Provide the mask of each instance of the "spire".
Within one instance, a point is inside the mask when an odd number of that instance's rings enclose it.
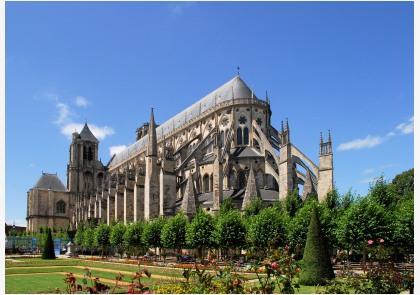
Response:
[[[289,131],[289,127],[288,118],[286,118],[286,130]]]
[[[190,218],[196,213],[196,200],[194,188],[194,183],[192,174],[191,173],[188,177],[187,183],[185,189],[184,195],[182,201],[181,208],[186,215]]]
[[[95,137],[89,128],[87,123],[86,122],[81,132],[80,133],[80,137],[82,140],[89,141],[97,143],[99,142],[97,138]]]
[[[321,146],[323,143],[323,139],[322,132],[320,132],[320,142]]]
[[[328,133],[328,142],[331,143],[332,143],[331,136],[331,132],[329,128]]]
[[[283,134],[284,130],[284,123],[282,119],[281,124],[281,131]]]
[[[151,110],[151,114],[150,118],[148,136],[148,143],[147,147],[146,156],[157,156],[157,145],[156,126],[154,116],[153,107]]]
[[[266,89],[266,98],[265,96],[266,100],[266,103],[269,104],[270,104],[269,97],[268,96],[268,92]]]
[[[260,194],[254,172],[253,167],[251,166],[249,174],[242,204],[242,210],[244,210],[253,199],[260,198]]]

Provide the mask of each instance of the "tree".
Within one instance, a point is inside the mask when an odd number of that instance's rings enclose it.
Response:
[[[264,207],[264,206],[263,202],[261,198],[253,198],[249,204],[246,207],[244,211],[244,215],[247,217],[253,216],[258,214]]]
[[[224,214],[220,214],[217,218],[215,224],[215,228],[213,237],[214,239],[214,243],[220,248],[226,250],[231,249],[235,249],[240,248],[244,246],[246,242],[246,227],[239,211],[233,210]]]
[[[223,214],[235,209],[234,208],[233,203],[231,198],[227,198],[223,200],[221,204],[219,214]]]
[[[411,195],[405,198],[399,202],[394,210],[393,210],[391,218],[393,220],[392,227],[392,245],[396,248],[398,248],[408,254],[414,253],[414,196],[412,192]],[[389,241],[385,241],[386,243]]]
[[[177,249],[179,253],[180,251],[185,245],[185,240],[186,228],[188,221],[186,217],[183,213],[179,213],[168,220],[162,229],[161,237],[161,241],[164,248],[171,249]]]
[[[100,224],[95,230],[94,238],[95,244],[95,246],[100,247],[101,251],[101,256],[103,256],[105,251],[106,250],[107,250],[110,244],[110,227],[106,224]]]
[[[95,230],[91,227],[87,227],[83,232],[83,239],[82,244],[85,249],[90,250],[91,256],[92,254],[94,243],[94,236]]]
[[[155,219],[154,219],[145,224],[145,228],[144,229],[142,238],[144,243],[145,243],[146,247],[153,248],[157,249],[162,247],[162,242],[161,238],[162,230],[166,222],[165,218],[160,217]]]
[[[203,211],[199,210],[192,220],[187,226],[186,231],[186,243],[189,247],[198,249],[200,259],[203,255],[203,249],[207,248],[211,248],[213,245],[213,239],[212,239],[214,228],[214,220],[211,215],[207,214]]]
[[[390,232],[389,223],[384,207],[378,204],[375,199],[369,197],[365,197],[360,199],[349,207],[346,211],[344,211],[338,220],[336,232],[338,243],[347,250],[355,249],[362,250],[366,247],[368,240],[374,240],[378,238],[387,238]]]
[[[122,257],[122,256],[124,252],[124,236],[126,229],[125,225],[121,223],[118,223],[111,228],[110,238],[110,242],[111,246],[113,246],[118,254]]]
[[[84,232],[84,228],[81,226],[77,229],[74,240],[75,244],[79,247],[80,250],[81,248],[83,253],[83,248]]]
[[[280,212],[275,208],[270,207],[264,209],[257,215],[251,217],[247,222],[249,223],[248,230],[248,239],[250,243],[252,248],[262,251],[266,254],[268,250],[276,248],[285,244],[286,240],[286,226],[287,220],[285,215]]]
[[[300,258],[303,253],[303,249],[306,242],[307,232],[311,218],[311,214],[314,206],[316,206],[317,201],[315,199],[305,200],[303,207],[298,210],[294,217],[289,220],[287,229],[287,233],[288,241],[290,246]]]
[[[402,173],[395,176],[390,185],[390,189],[391,193],[395,195],[399,199],[411,193],[414,193],[414,169],[410,169],[410,170],[403,172]]]
[[[302,270],[299,282],[304,285],[321,285],[325,284],[327,280],[335,277],[329,254],[327,242],[321,229],[321,225],[319,219],[317,206],[314,206],[313,209],[306,242],[302,264]]]
[[[296,188],[293,192],[288,193],[286,198],[284,202],[285,202],[285,206],[284,206],[289,216],[290,217],[294,217],[298,210],[298,209],[302,207],[302,202],[299,196],[298,191]]]
[[[145,243],[143,241],[142,237],[145,226],[145,223],[141,222],[137,222],[128,225],[124,235],[124,241],[125,247],[131,255],[135,255],[137,257],[143,252],[146,247]]]
[[[45,245],[43,251],[42,255],[42,259],[54,259],[56,258],[54,250],[54,243],[52,238],[51,229],[47,228],[47,233],[44,245]]]
[[[393,195],[390,191],[388,185],[384,179],[382,175],[381,177],[377,179],[373,185],[369,190],[369,192],[368,196],[372,198],[379,204],[385,207],[386,208],[388,208],[395,204],[396,200]]]

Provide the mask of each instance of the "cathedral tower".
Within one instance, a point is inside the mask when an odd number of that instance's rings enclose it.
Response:
[[[159,214],[160,203],[159,198],[159,173],[157,165],[157,157],[158,151],[157,144],[156,127],[153,110],[152,108],[150,119],[148,134],[148,140],[145,160],[146,162],[145,180],[144,199],[144,216],[145,220],[148,220],[158,216]]]
[[[102,170],[102,165],[98,165],[98,146],[99,142],[90,130],[86,123],[80,133],[74,132],[72,135],[72,141],[70,147],[70,157],[67,169],[67,187],[70,192],[77,193],[83,192],[88,193],[93,193],[96,185],[96,175],[98,170]]]

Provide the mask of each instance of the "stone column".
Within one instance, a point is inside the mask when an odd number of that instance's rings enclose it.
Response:
[[[114,220],[115,218],[115,189],[111,187],[107,196],[107,224],[110,225],[113,219]]]

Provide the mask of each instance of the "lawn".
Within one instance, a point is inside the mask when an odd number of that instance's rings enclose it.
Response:
[[[122,281],[127,283],[131,281],[131,277],[139,270],[138,266],[119,263],[114,263],[90,261],[79,259],[67,259],[45,260],[38,258],[25,258],[12,261],[6,261],[6,293],[56,293],[57,287],[60,292],[65,292],[66,287],[64,281],[65,273],[73,272],[77,278],[77,283],[81,285],[81,278],[85,272],[86,266],[90,269],[93,278],[99,277],[100,281],[112,287],[114,283],[116,275],[121,271],[123,275]],[[152,273],[151,278],[143,277],[141,282],[153,290],[156,286],[182,280],[182,269],[169,268],[152,266],[141,267],[140,269],[146,268]],[[321,290],[315,287],[302,286],[297,293],[319,293]],[[244,274],[247,279],[251,279],[255,278],[255,274]],[[126,288],[114,291],[118,293],[123,293]],[[257,282],[253,281],[248,283],[254,284]]]

